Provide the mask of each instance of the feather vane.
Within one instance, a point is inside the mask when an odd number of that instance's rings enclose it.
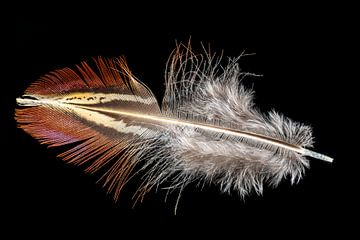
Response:
[[[102,171],[103,184],[117,199],[122,188],[132,175],[137,164],[141,162],[140,171],[143,176],[143,181],[136,193],[136,200],[142,200],[147,191],[164,184],[168,184],[167,189],[181,189],[195,180],[218,184],[224,193],[235,189],[242,197],[253,191],[262,194],[264,181],[276,186],[285,177],[290,177],[291,182],[297,182],[302,177],[309,164],[307,156],[330,162],[332,158],[309,150],[313,142],[311,128],[293,121],[273,111],[265,115],[256,109],[253,100],[254,92],[245,88],[242,83],[243,79],[250,74],[240,71],[236,58],[229,60],[226,66],[222,66],[219,59],[207,53],[195,55],[190,46],[178,45],[170,57],[166,70],[166,88],[161,108],[152,92],[140,81],[134,77],[123,58],[107,59],[99,57],[93,60],[94,68],[84,62],[72,69],[68,68],[54,71],[44,76],[30,86],[22,97],[17,99],[16,119],[20,127],[39,141],[51,147],[69,145],[69,150],[59,155],[65,162],[85,166],[85,170],[91,173]]]

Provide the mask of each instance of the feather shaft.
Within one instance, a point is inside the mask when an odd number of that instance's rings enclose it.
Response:
[[[197,128],[218,133],[226,134],[232,136],[240,137],[256,141],[263,143],[268,144],[295,152],[301,154],[305,156],[309,156],[313,158],[329,162],[333,162],[333,158],[292,144],[273,138],[255,133],[238,130],[227,128],[206,124],[187,121],[185,120],[153,115],[143,114],[134,113],[123,111],[107,109],[94,107],[77,105],[76,103],[71,105],[71,107],[84,109],[92,111],[109,113],[133,117],[143,119],[153,120],[162,124],[170,124],[179,126],[183,126]],[[16,98],[19,105],[27,106],[35,104],[48,104],[58,106],[70,106],[68,104],[54,100],[49,100],[45,99],[39,100],[28,99],[20,98]]]
[[[249,139],[272,145],[292,151],[301,154],[305,156],[309,156],[316,159],[325,161],[332,162],[333,158],[298,146],[273,138],[266,136],[254,133],[238,130],[220,127],[212,125],[192,122],[184,120],[177,119],[159,116],[155,116],[149,115],[132,113],[128,112],[110,110],[98,108],[81,106],[80,108],[82,108],[90,110],[94,110],[98,111],[130,116],[137,118],[149,119],[168,124],[175,124],[173,125],[192,127],[225,134]]]
[[[330,157],[323,154],[321,154],[311,150],[303,148],[301,148],[301,153],[305,156],[309,156],[313,158],[329,162],[333,162],[333,158]]]

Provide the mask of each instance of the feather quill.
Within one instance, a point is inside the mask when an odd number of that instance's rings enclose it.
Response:
[[[116,201],[123,186],[134,173],[134,168],[139,162],[143,180],[135,195],[137,200],[142,200],[147,191],[164,184],[168,184],[167,189],[181,189],[194,180],[218,184],[223,192],[235,190],[243,197],[252,191],[262,194],[264,181],[276,186],[284,177],[289,177],[293,183],[301,179],[308,164],[307,156],[330,162],[332,158],[309,150],[313,142],[312,133],[310,127],[292,121],[275,112],[264,114],[255,109],[253,99],[253,91],[246,89],[242,84],[242,80],[250,74],[240,71],[236,58],[228,60],[227,66],[220,65],[221,59],[206,53],[196,55],[192,52],[191,47],[179,44],[171,55],[166,70],[166,89],[161,108],[152,92],[132,74],[123,58],[108,59],[100,57],[94,59],[92,63],[82,63],[73,69],[67,68],[51,72],[30,85],[23,96],[17,99],[16,119],[20,127],[42,143],[51,147],[69,145],[69,150],[59,155],[64,161],[77,165],[84,165],[87,172],[102,172],[103,185],[113,192]]]

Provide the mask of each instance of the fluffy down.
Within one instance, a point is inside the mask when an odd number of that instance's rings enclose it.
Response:
[[[206,184],[217,184],[223,192],[237,191],[243,197],[253,191],[261,195],[265,181],[275,187],[284,177],[290,178],[292,183],[297,182],[303,175],[305,168],[309,166],[307,159],[299,154],[267,145],[222,135],[217,135],[191,127],[172,127],[162,139],[163,145],[156,155],[148,160],[144,168],[148,169],[145,187],[156,186],[164,182],[170,183],[170,189],[178,188],[182,190],[188,183],[198,180]],[[241,72],[236,59],[229,59],[227,66],[221,66],[220,59],[206,54],[194,55],[189,47],[179,46],[170,60],[167,70],[167,87],[162,107],[162,111],[171,117],[177,117],[189,121],[219,125],[224,127],[252,132],[271,137],[285,142],[303,147],[310,147],[312,143],[312,137],[311,128],[292,121],[275,112],[264,114],[255,109],[253,98],[254,91],[245,89],[241,81],[250,74]]]

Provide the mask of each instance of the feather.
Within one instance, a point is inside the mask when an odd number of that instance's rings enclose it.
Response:
[[[19,107],[16,111],[15,117],[20,127],[42,143],[52,147],[66,145],[70,149],[59,155],[64,161],[77,165],[84,165],[85,171],[92,173],[101,172],[103,185],[113,194],[116,201],[125,183],[136,173],[141,173],[143,180],[135,194],[136,200],[142,200],[145,194],[155,187],[167,185],[167,190],[182,189],[191,182],[197,180],[204,183],[214,183],[220,186],[221,191],[228,192],[234,190],[243,197],[253,191],[261,195],[264,182],[276,186],[284,177],[289,177],[293,183],[301,179],[309,164],[307,156],[330,162],[333,158],[311,151],[313,141],[311,128],[293,121],[273,111],[267,114],[260,113],[254,106],[253,97],[254,92],[245,88],[242,84],[243,79],[250,74],[239,70],[238,58],[228,60],[225,66],[221,65],[221,57],[216,58],[206,52],[202,54],[194,54],[189,46],[179,44],[171,55],[166,70],[166,88],[161,108],[152,92],[132,74],[123,58],[94,58],[91,63],[82,63],[73,69],[67,68],[51,72],[30,85],[23,96],[16,99]],[[140,163],[138,170],[134,172],[135,166]]]

